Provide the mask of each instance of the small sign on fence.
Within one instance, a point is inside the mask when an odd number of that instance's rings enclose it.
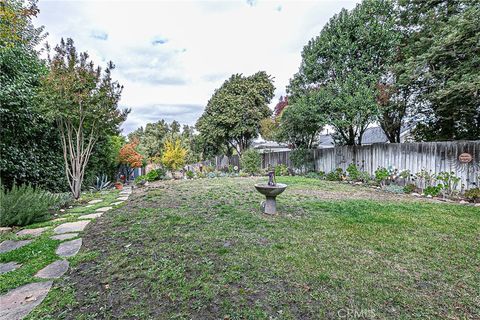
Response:
[[[464,163],[468,163],[472,161],[472,155],[468,153],[463,153],[461,154],[460,154],[458,158],[459,162]]]

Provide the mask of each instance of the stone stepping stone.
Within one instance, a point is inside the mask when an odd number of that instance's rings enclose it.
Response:
[[[2,233],[6,233],[11,231],[13,229],[10,227],[0,227],[0,234]]]
[[[66,219],[66,218],[57,218],[51,221],[56,222],[67,220]]]
[[[99,208],[95,211],[97,212],[105,212],[112,209],[114,207],[108,206],[110,207],[105,207]]]
[[[35,237],[39,236],[40,235],[45,231],[49,229],[49,227],[42,227],[44,228],[28,229],[24,229],[16,233],[17,236],[22,236],[29,235]]]
[[[16,249],[20,248],[32,242],[32,240],[23,240],[17,241],[11,240],[7,240],[0,243],[0,253],[4,253],[9,252]]]
[[[124,202],[125,201],[120,201],[116,202],[110,204],[113,206],[116,206]]]
[[[61,241],[70,239],[74,238],[78,236],[78,233],[65,233],[67,234],[62,234],[51,236],[50,238],[54,240],[61,240]]]
[[[94,213],[80,216],[78,219],[94,219],[99,217],[104,213],[102,212],[96,212],[98,213]]]
[[[69,262],[66,260],[57,260],[39,271],[35,274],[35,277],[40,278],[47,279],[51,279],[60,278],[67,271],[69,266]]]
[[[0,320],[18,320],[22,319],[26,316],[37,306],[41,303],[46,296],[52,285],[52,281],[47,281],[45,282],[36,282],[25,285],[12,290],[5,294],[0,296]]]
[[[19,268],[21,265],[16,262],[12,261],[13,262],[1,263],[0,264],[0,274],[3,274],[14,270]]]
[[[61,257],[71,257],[76,255],[80,249],[82,244],[82,239],[80,238],[78,239],[72,240],[64,242],[60,244],[55,253]]]
[[[128,196],[123,196],[125,197],[118,197],[117,200],[124,201],[128,200]]]
[[[57,234],[76,232],[78,232],[83,231],[90,221],[88,220],[84,220],[86,221],[80,221],[65,223],[58,226],[54,229],[54,233]]]
[[[90,205],[99,203],[103,201],[102,199],[95,199],[90,201],[86,204],[90,204]]]

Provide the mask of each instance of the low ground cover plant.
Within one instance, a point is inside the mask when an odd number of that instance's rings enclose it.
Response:
[[[466,191],[465,192],[465,196],[467,199],[476,203],[476,202],[480,202],[480,188],[473,188]]]
[[[0,186],[0,226],[24,226],[36,222],[47,220],[50,215],[49,209],[51,209],[65,201],[65,197],[59,196],[43,190],[27,185],[18,186],[14,185],[11,190],[6,190],[4,186]]]

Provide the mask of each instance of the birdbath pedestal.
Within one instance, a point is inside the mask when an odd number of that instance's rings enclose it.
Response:
[[[255,187],[257,191],[266,196],[266,200],[262,206],[263,208],[263,213],[272,215],[276,213],[276,197],[280,194],[286,189],[287,185],[285,184],[280,184],[280,183],[273,186],[269,186],[266,184],[256,184]]]

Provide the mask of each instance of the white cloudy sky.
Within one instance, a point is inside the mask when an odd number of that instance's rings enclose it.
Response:
[[[212,93],[233,73],[251,74],[262,69],[275,78],[276,95],[272,102],[272,107],[284,93],[289,79],[298,69],[303,46],[320,31],[329,18],[343,7],[350,9],[356,4],[354,0],[287,1],[145,1],[53,1],[39,0],[40,12],[36,24],[45,26],[49,35],[47,39],[51,45],[58,43],[61,37],[72,37],[79,50],[88,52],[97,64],[103,65],[111,59],[117,66],[113,76],[124,85],[121,106],[131,108],[132,112],[123,126],[123,133],[127,134],[140,126],[162,119],[193,125],[201,114]]]

